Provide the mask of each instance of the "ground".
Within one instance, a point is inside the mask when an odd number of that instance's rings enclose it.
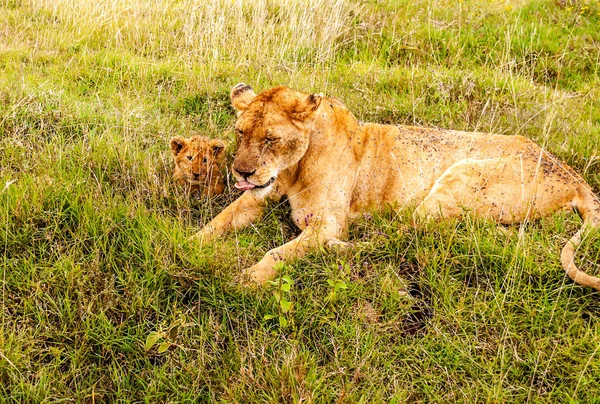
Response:
[[[464,221],[412,226],[411,210],[365,215],[350,228],[351,251],[318,251],[281,269],[282,278],[265,288],[250,289],[237,286],[237,272],[295,234],[285,203],[270,206],[261,223],[199,250],[186,240],[237,195],[231,183],[227,194],[209,201],[191,197],[172,182],[168,139],[196,131],[232,142],[234,113],[228,102],[229,89],[242,80],[258,91],[282,84],[341,98],[360,120],[525,135],[569,163],[600,193],[600,5],[593,1],[427,1],[173,0],[145,1],[7,0],[0,12],[0,129],[0,396],[3,401],[67,401],[348,402],[592,402],[600,400],[600,294],[574,285],[560,268],[559,251],[581,223],[577,216],[565,214],[520,226],[501,227],[467,217]],[[600,236],[586,242],[578,255],[582,267],[599,274]]]

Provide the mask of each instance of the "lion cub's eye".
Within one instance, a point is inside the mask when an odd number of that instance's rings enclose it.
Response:
[[[203,158],[203,163],[207,163],[207,158]]]
[[[189,155],[191,156],[187,156],[187,158],[190,162],[191,161],[193,160],[193,156]]]
[[[279,139],[274,137],[268,137],[264,140],[269,144],[274,143],[278,141],[279,141]]]

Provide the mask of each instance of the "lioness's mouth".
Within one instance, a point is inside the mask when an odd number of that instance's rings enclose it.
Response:
[[[234,187],[243,191],[245,191],[251,189],[260,189],[265,188],[269,186],[275,181],[275,177],[271,177],[267,182],[261,185],[257,185],[252,183],[245,180],[239,181],[235,184],[234,183]]]

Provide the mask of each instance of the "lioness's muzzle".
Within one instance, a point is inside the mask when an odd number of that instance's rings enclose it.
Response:
[[[245,191],[245,190],[254,189],[260,189],[265,188],[269,186],[275,181],[275,177],[271,177],[267,182],[261,185],[257,185],[250,182],[246,180],[239,181],[235,184],[234,185],[235,188]]]

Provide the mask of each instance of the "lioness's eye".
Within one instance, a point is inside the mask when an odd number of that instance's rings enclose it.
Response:
[[[268,137],[267,139],[266,137],[266,142],[269,143],[273,143],[278,141],[280,139],[272,137]]]
[[[187,158],[190,162],[191,161],[193,160],[193,156],[187,156]]]

